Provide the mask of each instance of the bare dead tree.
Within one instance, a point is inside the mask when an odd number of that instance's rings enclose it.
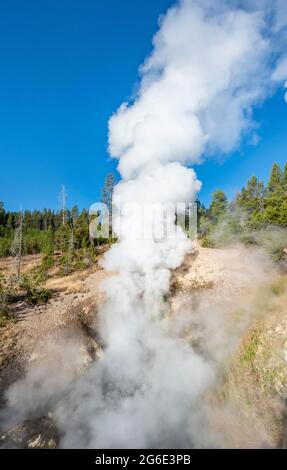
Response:
[[[112,240],[112,213],[113,195],[115,184],[115,179],[113,174],[109,173],[106,177],[102,191],[102,202],[106,205],[109,212],[109,237],[110,243]]]
[[[21,269],[21,265],[23,246],[23,213],[21,208],[19,215],[19,220],[18,227],[16,228],[14,237],[11,248],[11,252],[13,259],[13,270],[18,280],[20,277]]]
[[[71,226],[70,230],[70,234],[69,238],[68,245],[66,260],[65,270],[65,274],[69,274],[71,271],[74,253],[75,244],[74,241],[74,223],[73,220]]]
[[[61,188],[60,194],[59,196],[61,209],[62,215],[62,222],[63,226],[65,226],[66,218],[66,208],[67,194],[66,190],[65,185],[62,185]]]

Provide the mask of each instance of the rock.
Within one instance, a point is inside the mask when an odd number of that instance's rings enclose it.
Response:
[[[27,420],[22,424],[16,426],[4,433],[0,434],[0,448],[20,449],[35,448],[54,448],[58,447],[59,437],[58,431],[54,422],[50,417],[43,417],[31,420]]]

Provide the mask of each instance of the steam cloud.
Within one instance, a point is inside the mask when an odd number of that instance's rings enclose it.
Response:
[[[109,124],[109,149],[112,156],[119,159],[119,169],[122,179],[115,189],[114,202],[119,211],[119,203],[126,208],[122,213],[120,239],[106,254],[103,263],[105,269],[118,272],[104,284],[107,298],[100,314],[102,335],[106,345],[103,357],[92,365],[86,375],[69,387],[64,399],[58,401],[55,416],[63,432],[61,446],[66,447],[181,447],[217,445],[213,437],[197,431],[204,426],[204,414],[200,408],[200,396],[212,385],[216,375],[214,360],[206,358],[170,331],[168,323],[168,306],[163,299],[169,289],[170,271],[181,264],[185,255],[192,249],[192,243],[180,229],[175,237],[173,231],[175,220],[174,214],[168,210],[165,215],[169,234],[162,240],[154,239],[154,218],[145,218],[145,236],[139,236],[143,219],[130,203],[136,203],[141,207],[147,202],[159,204],[164,210],[170,203],[194,201],[201,185],[192,169],[186,165],[200,162],[207,155],[229,152],[238,146],[246,133],[255,133],[255,126],[252,117],[252,107],[266,98],[273,90],[275,80],[281,81],[287,78],[284,55],[281,49],[287,18],[279,12],[284,10],[284,2],[195,0],[181,0],[160,19],[160,28],[153,40],[153,50],[140,69],[141,79],[138,91],[131,104],[124,103],[111,118]],[[158,230],[163,220],[158,217]]]

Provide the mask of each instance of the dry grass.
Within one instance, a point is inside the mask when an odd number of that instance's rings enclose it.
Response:
[[[78,293],[83,293],[87,292],[87,290],[83,281],[79,279],[77,275],[72,275],[74,276],[68,276],[60,278],[52,278],[47,281],[45,285],[45,287],[52,290],[61,292],[65,292],[69,294]]]
[[[37,266],[41,265],[42,255],[40,254],[34,254],[36,255],[31,255],[23,256],[22,258],[21,267],[21,271],[22,273],[26,273]],[[11,257],[7,257],[5,258],[0,258],[0,271],[3,275],[8,276],[12,274],[13,274],[13,258]]]
[[[45,287],[53,290],[70,294],[82,293],[86,293],[85,281],[90,274],[97,271],[97,266],[95,265],[82,271],[78,271],[70,275],[62,276],[58,274],[59,270],[59,266],[56,264],[49,270],[48,275],[49,277],[46,283]],[[27,273],[36,267],[41,265],[42,257],[41,253],[34,255],[30,255],[22,257],[21,268],[21,273],[23,274]],[[0,273],[7,277],[13,274],[13,257],[8,257],[6,258],[0,258]]]
[[[49,274],[49,278],[46,282],[45,287],[52,290],[69,294],[87,293],[88,291],[86,283],[88,276],[98,271],[97,265],[93,265],[93,266],[87,269],[82,271],[78,271],[66,276],[60,276],[56,274]]]

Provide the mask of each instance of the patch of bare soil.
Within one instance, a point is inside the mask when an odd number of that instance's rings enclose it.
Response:
[[[95,272],[91,269],[60,278],[51,278],[46,285],[54,290],[53,298],[45,305],[31,306],[23,302],[18,302],[14,308],[13,315],[16,319],[0,329],[0,408],[5,406],[5,392],[9,386],[26,375],[31,370],[37,369],[38,365],[45,371],[53,376],[60,370],[62,375],[73,377],[82,371],[93,359],[101,354],[101,347],[97,337],[96,326],[98,305],[103,301],[103,294],[100,288],[101,283],[108,275],[101,270]],[[0,436],[0,446],[9,447],[55,447],[56,437],[56,431],[53,427],[51,418],[44,416],[39,420],[29,420],[21,425],[17,424],[7,432]],[[42,433],[38,430],[44,425]],[[40,380],[44,383],[44,377]]]
[[[41,264],[42,255],[40,254],[33,254],[35,255],[31,255],[23,256],[21,262],[21,271],[22,273],[26,273],[28,271]],[[8,258],[0,258],[0,272],[4,275],[12,275],[15,268],[13,264],[15,260],[11,257],[6,257]]]

